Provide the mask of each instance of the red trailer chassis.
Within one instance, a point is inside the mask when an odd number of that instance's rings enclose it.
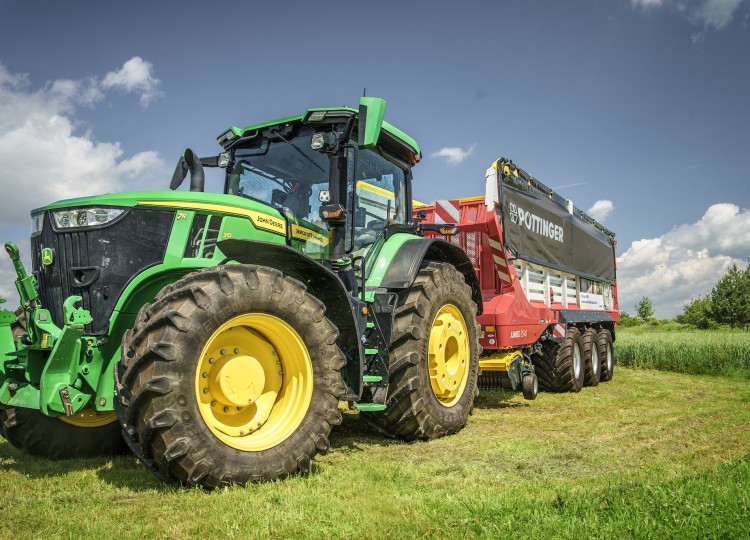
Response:
[[[533,373],[533,365],[539,367],[545,355],[544,341],[549,343],[548,348],[560,348],[570,336],[574,327],[582,337],[586,332],[609,332],[609,350],[602,348],[603,354],[612,354],[611,343],[614,339],[614,323],[619,320],[616,280],[605,282],[553,264],[547,266],[515,257],[505,238],[500,210],[490,174],[524,173],[504,160],[498,160],[488,172],[487,192],[485,196],[435,201],[432,205],[416,206],[414,216],[424,224],[446,224],[442,231],[425,231],[425,236],[439,236],[467,252],[479,280],[483,302],[483,312],[477,319],[481,326],[480,343],[484,351],[480,364],[483,372],[499,372],[511,375],[502,377],[503,385],[515,388],[524,374]],[[542,386],[554,390],[555,385],[542,380]],[[519,373],[513,373],[513,362],[518,362]],[[614,241],[612,241],[612,264],[614,264]],[[583,356],[592,354],[586,350],[580,350]],[[596,353],[600,352],[596,346],[592,345]],[[455,234],[449,234],[454,226]]]

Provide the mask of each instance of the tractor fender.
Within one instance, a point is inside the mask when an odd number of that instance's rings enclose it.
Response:
[[[355,305],[350,300],[350,296],[339,278],[333,272],[302,253],[283,244],[240,239],[229,239],[218,242],[217,246],[226,257],[225,262],[260,265],[274,268],[303,283],[311,294],[326,305],[325,315],[339,330],[337,344],[347,358],[347,367],[341,372],[350,391],[358,395],[361,391],[361,378],[363,367],[363,354],[355,312]]]
[[[470,260],[462,249],[440,238],[423,238],[417,237],[404,242],[393,257],[387,269],[379,286],[388,289],[403,289],[411,287],[415,280],[423,262],[445,262],[450,264],[463,274],[467,284],[471,287],[473,300],[477,306],[477,314],[481,314],[483,310],[483,305],[480,286],[476,273]]]

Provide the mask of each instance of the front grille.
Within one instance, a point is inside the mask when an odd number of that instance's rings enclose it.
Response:
[[[37,277],[41,304],[50,311],[54,323],[59,327],[63,326],[62,304],[65,299],[72,295],[82,296],[82,303],[78,304],[91,312],[94,321],[83,329],[86,335],[102,335],[107,332],[111,315],[120,296],[132,278],[144,270],[163,261],[175,213],[171,211],[134,208],[110,225],[97,228],[55,232],[52,226],[52,217],[49,211],[46,215],[42,232],[31,239],[32,257],[32,267]],[[41,264],[41,252],[43,248],[53,248],[55,261],[47,267]]]

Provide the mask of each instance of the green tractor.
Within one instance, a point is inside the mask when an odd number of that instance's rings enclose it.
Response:
[[[5,246],[15,268],[21,305],[18,311],[0,310],[0,433],[15,446],[31,454],[59,459],[131,451],[163,481],[206,486],[273,480],[309,471],[311,458],[328,450],[330,429],[341,422],[340,401],[350,402],[365,422],[387,436],[408,440],[433,439],[464,428],[477,393],[479,343],[476,316],[483,303],[476,275],[464,251],[441,239],[421,236],[433,227],[412,218],[411,169],[422,155],[416,141],[383,120],[385,100],[363,97],[358,108],[308,109],[304,114],[242,128],[232,127],[217,138],[223,150],[217,157],[199,158],[189,149],[181,156],[169,191],[112,194],[61,201],[32,211],[32,274],[27,274],[12,243]],[[224,193],[204,193],[204,167],[225,168]],[[175,191],[190,172],[190,191]]]

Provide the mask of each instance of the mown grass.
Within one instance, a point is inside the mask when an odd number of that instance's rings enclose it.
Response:
[[[725,330],[676,330],[660,331],[648,326],[623,329],[618,329],[615,350],[616,359],[619,364],[633,367],[674,371],[679,373],[721,375],[750,378],[750,332]]]
[[[427,443],[408,443],[386,440],[366,432],[354,414],[346,413],[344,424],[333,432],[331,453],[317,459],[311,476],[244,488],[236,486],[211,492],[164,487],[131,457],[53,463],[21,454],[5,442],[0,443],[0,538],[272,538],[661,538],[748,537],[750,505],[750,381],[618,368],[613,381],[574,395],[541,394],[536,401],[526,402],[516,392],[482,392],[468,427],[456,435]]]

